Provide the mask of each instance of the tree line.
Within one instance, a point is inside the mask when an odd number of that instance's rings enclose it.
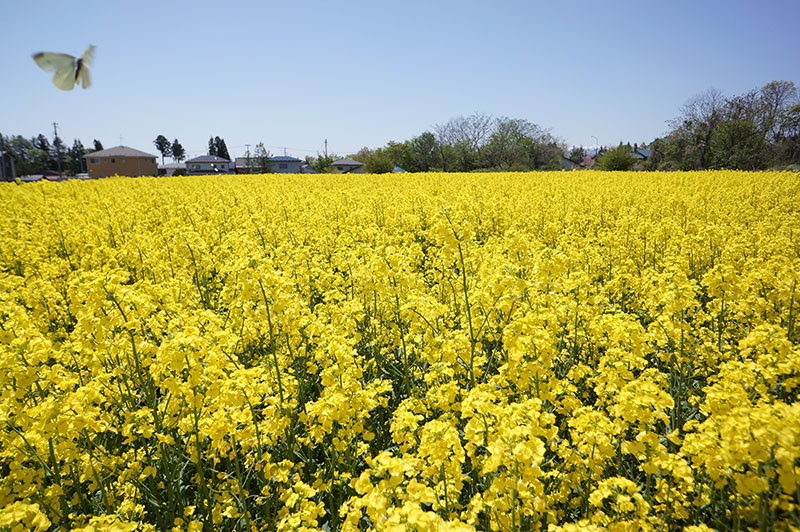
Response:
[[[525,119],[492,116],[477,112],[468,116],[460,116],[435,126],[417,136],[403,142],[390,141],[386,146],[375,149],[365,148],[349,156],[363,163],[366,171],[372,173],[391,172],[396,166],[411,172],[439,171],[454,172],[488,171],[495,170],[519,171],[561,169],[561,158],[567,148],[563,140],[555,136],[547,129]],[[320,166],[320,161],[312,161],[312,166]]]
[[[86,149],[80,140],[76,139],[68,149],[60,137],[55,136],[52,143],[45,135],[41,134],[28,138],[18,135],[5,136],[0,132],[0,150],[10,153],[15,161],[16,175],[42,174],[49,171],[58,172],[74,175],[79,173],[86,172],[86,163],[83,155],[103,149],[101,142],[93,139],[93,149]]]
[[[185,159],[186,155],[185,150],[178,140],[177,137],[172,143],[163,135],[158,135],[154,142],[155,147],[162,154],[162,164],[164,164],[164,157],[171,157],[175,163],[179,163]]]
[[[773,81],[759,88],[729,98],[716,89],[710,89],[688,100],[677,117],[668,122],[669,130],[667,134],[637,148],[648,148],[651,155],[645,160],[637,160],[629,143],[602,152],[597,158],[597,167],[610,170],[642,169],[647,170],[679,170],[728,169],[759,170],[800,164],[800,96],[794,82]],[[570,151],[563,140],[553,135],[550,130],[524,119],[493,116],[477,112],[468,116],[460,116],[433,126],[417,136],[402,142],[391,141],[384,146],[374,149],[366,147],[349,156],[363,163],[365,171],[372,173],[391,172],[396,166],[411,172],[440,171],[450,172],[555,170],[561,168],[565,157],[579,164],[587,152],[580,146]],[[0,149],[11,153],[14,158],[18,175],[35,174],[50,170],[74,174],[86,171],[83,155],[102,149],[102,144],[94,139],[93,149],[86,149],[77,138],[69,149],[57,135],[52,142],[42,134],[28,139],[18,135],[5,137],[0,133]],[[171,157],[176,163],[184,160],[187,154],[177,138],[171,142],[162,134],[153,141],[162,158]],[[252,155],[247,153],[252,171],[270,171],[270,153],[258,142]],[[337,155],[319,155],[305,159],[318,172],[331,171]],[[213,135],[208,142],[208,154],[230,159],[225,140]]]
[[[677,117],[669,122],[670,130],[668,134],[651,142],[647,147],[651,149],[651,154],[644,168],[650,170],[687,170],[720,169],[762,170],[800,164],[800,96],[794,83],[787,81],[773,81],[758,89],[754,89],[742,94],[728,97],[716,89],[710,89],[688,100]]]

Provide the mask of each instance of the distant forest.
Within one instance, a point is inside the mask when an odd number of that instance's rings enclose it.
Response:
[[[758,89],[730,97],[713,88],[690,99],[669,123],[669,134],[635,147],[651,150],[647,160],[637,160],[629,143],[603,150],[597,159],[595,168],[614,170],[680,170],[727,169],[758,170],[800,166],[800,95],[793,81],[773,81]],[[480,112],[435,125],[414,138],[401,142],[391,142],[377,149],[365,148],[349,156],[362,162],[366,171],[372,173],[391,172],[396,166],[411,172],[436,171],[454,172],[555,170],[562,168],[566,159],[580,164],[588,154],[583,147],[570,147],[548,129],[524,119],[492,116]],[[91,150],[76,139],[69,148],[57,136],[51,141],[43,133],[29,139],[17,135],[5,136],[0,132],[0,149],[14,156],[17,175],[37,174],[48,170],[74,174],[86,171],[83,155],[102,149],[102,144],[95,139]],[[307,162],[319,172],[331,171],[335,156],[306,157]],[[218,154],[225,141],[218,138],[209,141],[209,154]]]

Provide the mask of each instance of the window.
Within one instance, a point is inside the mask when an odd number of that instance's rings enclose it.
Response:
[[[98,164],[100,162],[98,158],[90,158],[89,160],[90,164]]]
[[[288,164],[286,163],[279,163],[279,168],[282,169],[288,169]]]
[[[111,163],[114,164],[116,162],[114,158],[111,158]]]

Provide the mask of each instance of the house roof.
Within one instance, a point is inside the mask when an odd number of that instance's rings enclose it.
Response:
[[[155,158],[158,156],[129,147],[120,145],[115,147],[110,148],[89,153],[83,157],[138,157]]]
[[[642,148],[636,148],[633,153],[634,157],[644,159],[648,158],[651,154],[651,150]]]
[[[344,158],[333,162],[334,167],[335,166],[363,166],[363,163],[362,163],[351,158]]]
[[[274,156],[270,158],[270,161],[275,162],[301,162],[301,160],[297,158],[289,156]]]
[[[230,160],[217,156],[213,155],[203,155],[186,161],[186,163],[229,163]]]

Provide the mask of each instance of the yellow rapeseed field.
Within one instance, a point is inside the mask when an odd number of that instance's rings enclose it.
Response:
[[[0,185],[0,530],[375,530],[507,531],[800,529],[800,176],[792,173],[716,172],[666,174],[586,172],[398,175],[218,176]]]

